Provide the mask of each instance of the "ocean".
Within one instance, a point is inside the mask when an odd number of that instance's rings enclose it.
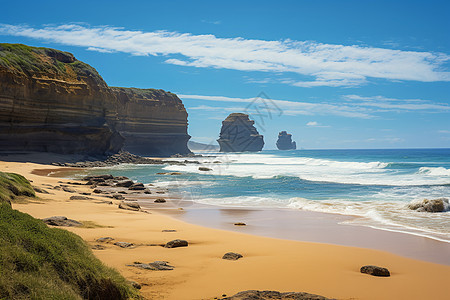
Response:
[[[201,162],[202,165],[193,164],[179,165],[122,165],[106,170],[114,175],[123,175],[144,183],[151,183],[168,188],[171,193],[182,199],[217,206],[255,208],[284,208],[356,216],[345,223],[392,231],[408,233],[450,243],[450,214],[449,207],[442,213],[417,212],[406,207],[409,203],[425,199],[450,198],[450,149],[388,149],[386,150],[322,150],[264,151],[256,153],[202,153],[205,157],[188,158]],[[156,174],[163,172],[180,172],[182,175],[166,175]],[[208,167],[212,171],[201,171],[198,166]],[[97,170],[104,173],[105,169]]]

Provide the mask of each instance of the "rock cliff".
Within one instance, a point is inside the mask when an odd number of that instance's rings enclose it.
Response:
[[[147,90],[116,88],[110,88],[94,68],[76,59],[72,54],[52,49],[32,47],[18,44],[0,44],[0,150],[5,151],[40,151],[62,153],[74,153],[99,154],[114,153],[122,149],[142,155],[170,155],[178,153],[184,154],[189,153],[186,143],[190,137],[187,133],[187,113],[180,99],[174,94],[158,90]]]
[[[263,136],[259,134],[257,130],[254,126],[254,121],[249,119],[248,115],[241,113],[232,113],[223,121],[219,139],[217,140],[220,146],[220,152],[242,152],[249,151],[253,152],[257,151],[261,151],[264,145]]]
[[[296,142],[294,141],[292,141],[292,135],[287,133],[286,131],[281,131],[278,136],[278,139],[276,143],[278,149],[281,150],[295,150],[296,148]]]

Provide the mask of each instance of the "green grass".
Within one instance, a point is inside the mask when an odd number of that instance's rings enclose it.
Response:
[[[87,64],[77,60],[74,57],[71,53],[49,48],[39,47],[33,47],[21,44],[16,44],[0,43],[0,66],[16,72],[23,73],[29,76],[32,76],[38,74],[53,75],[56,77],[60,75],[68,76],[67,70],[67,66],[73,69],[73,70],[78,77],[90,78],[92,79],[101,85],[107,85],[102,78],[94,68]]]
[[[22,196],[35,197],[35,193],[29,181],[24,177],[18,174],[10,173],[0,172],[0,202],[6,202],[10,203],[14,198]]]
[[[121,299],[139,298],[137,291],[129,285],[123,277],[116,271],[103,265],[93,254],[84,241],[78,236],[66,230],[48,227],[45,223],[29,215],[12,209],[8,201],[0,201],[0,299]],[[27,180],[21,175],[0,172],[1,199],[9,200],[11,196],[8,192],[13,194],[12,189],[18,193],[30,193],[31,186]]]

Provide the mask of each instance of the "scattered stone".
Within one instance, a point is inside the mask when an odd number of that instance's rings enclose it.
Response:
[[[129,187],[133,185],[135,183],[131,180],[124,180],[117,182],[115,186],[118,187]]]
[[[248,291],[243,291],[236,294],[232,296],[222,299],[223,300],[283,300],[330,300],[332,299],[318,295],[302,292],[287,292],[283,293],[276,291],[268,291],[246,290]],[[225,297],[227,296],[221,295]]]
[[[94,245],[93,246],[92,244],[91,249],[96,250],[105,250],[106,248],[105,246],[97,244]]]
[[[32,186],[32,187],[37,193],[48,194],[49,194],[49,192],[43,189],[36,186]]]
[[[169,229],[165,229],[167,230],[162,230],[162,232],[177,232],[177,230]]]
[[[144,190],[146,189],[144,185],[142,184],[144,183],[135,183],[128,188],[130,190]]]
[[[119,194],[116,194],[112,195],[113,198],[119,200],[124,200],[125,198],[123,195]]]
[[[114,240],[114,238],[110,237],[101,237],[103,238],[99,238],[95,241],[99,242],[103,242],[102,243],[106,242],[107,243]]]
[[[162,198],[157,198],[159,199],[154,200],[154,203],[166,203],[166,200]]]
[[[386,268],[370,265],[365,266],[361,267],[360,271],[361,273],[365,273],[373,276],[384,277],[389,277],[390,275],[390,273],[388,269]]]
[[[246,223],[240,222],[236,222],[238,223],[234,223],[234,225],[239,226],[246,226]]]
[[[104,181],[106,182],[99,183],[98,186],[107,186],[111,187],[115,185],[114,184],[113,182],[108,182]]]
[[[147,189],[144,191],[144,194],[151,194],[151,191]]]
[[[118,191],[118,193],[123,194],[129,194],[125,191]]]
[[[165,191],[156,191],[157,194],[165,194]]]
[[[80,226],[83,224],[79,222],[68,218],[64,216],[54,216],[47,218],[43,219],[44,222],[49,225],[56,226],[60,226],[73,227]]]
[[[182,173],[180,172],[173,172],[169,173],[169,175],[182,175]]]
[[[164,247],[167,248],[187,247],[188,246],[188,242],[185,240],[176,239],[166,243]]]
[[[167,172],[159,172],[155,174],[159,175],[165,175],[169,173]]]
[[[141,210],[140,206],[137,202],[125,201],[121,201],[120,205],[119,203],[119,208],[122,209],[130,210],[135,211],[139,211]]]
[[[174,266],[169,265],[167,261],[154,261],[156,262],[146,264],[144,263],[135,262],[134,264],[126,265],[129,266],[135,267],[143,269],[158,271],[171,270],[175,269],[174,268]]]
[[[212,171],[212,169],[211,168],[203,167],[199,167],[198,170],[203,171]]]
[[[442,212],[450,210],[450,206],[449,199],[445,198],[439,198],[437,199],[430,199],[432,200],[427,199],[417,202],[413,202],[409,204],[408,203],[408,208],[412,210],[415,210],[421,212]]]
[[[73,200],[91,200],[92,198],[84,196],[72,196],[68,199]]]
[[[243,257],[241,254],[232,252],[228,252],[223,255],[222,259],[231,260],[237,260]]]
[[[137,289],[141,289],[141,284],[140,284],[135,281],[128,281],[128,283],[132,286]]]
[[[103,174],[105,175],[99,175],[87,176],[82,179],[82,180],[87,181],[97,181],[113,179],[114,177],[112,175],[108,174]]]
[[[61,190],[61,186],[54,186],[53,189],[57,190]]]
[[[105,192],[100,189],[94,189],[93,192],[99,194],[99,193],[103,193]]]
[[[82,192],[79,194],[84,195],[91,195],[91,193],[87,192]]]
[[[128,248],[134,246],[134,244],[133,243],[123,242],[116,242],[113,244],[122,248]]]

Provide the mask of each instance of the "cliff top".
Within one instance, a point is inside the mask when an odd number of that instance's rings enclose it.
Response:
[[[145,101],[164,101],[166,104],[171,102],[180,104],[182,103],[176,94],[160,89],[146,89],[134,88],[114,87],[110,87],[113,91],[117,93],[127,97],[128,100],[136,102]]]
[[[229,121],[231,122],[237,120],[235,119],[240,119],[249,120],[249,116],[247,114],[241,113],[232,113],[224,120],[228,122]]]
[[[103,79],[93,67],[76,59],[73,54],[66,52],[49,48],[39,47],[33,47],[21,44],[16,44],[0,43],[0,70],[5,69],[13,73],[32,77],[56,79],[72,82],[80,82],[84,79],[88,78],[93,81],[102,86],[107,86]]]

